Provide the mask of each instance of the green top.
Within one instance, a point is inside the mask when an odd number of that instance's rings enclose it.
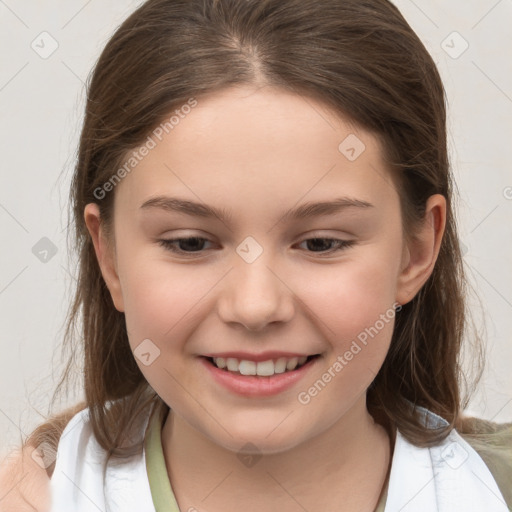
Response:
[[[464,438],[477,452],[488,466],[500,489],[508,506],[512,508],[512,487],[510,483],[512,479],[512,423],[504,424],[497,424],[481,420],[475,420],[480,433],[475,435],[460,433]],[[161,430],[166,417],[166,410],[160,406],[158,414],[152,414],[148,426],[147,434],[145,440],[146,464],[149,483],[154,505],[156,512],[180,512],[179,508],[172,490],[168,475],[161,442]],[[387,480],[381,498],[374,512],[384,512],[388,489],[388,482]]]
[[[161,441],[161,430],[166,417],[164,408],[159,407],[159,414],[152,414],[149,421],[148,430],[145,440],[146,461],[147,473],[153,501],[156,512],[180,512],[179,508],[173,493],[167,471]]]

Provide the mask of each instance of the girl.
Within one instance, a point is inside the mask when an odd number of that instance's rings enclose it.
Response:
[[[452,204],[452,179],[447,158],[444,90],[432,58],[396,8],[386,0],[148,0],[123,23],[106,46],[92,76],[71,195],[80,261],[80,277],[68,324],[68,338],[82,318],[85,401],[40,426],[27,440],[22,467],[28,483],[17,483],[17,494],[37,510],[66,511],[256,511],[507,511],[512,505],[512,427],[464,417],[459,353],[467,324],[464,296],[466,283]]]

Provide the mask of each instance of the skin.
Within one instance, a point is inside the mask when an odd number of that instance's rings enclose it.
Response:
[[[22,450],[15,450],[9,453],[0,463],[0,512],[10,512],[14,511],[21,512],[49,512],[51,507],[51,496],[50,479],[41,458],[37,459],[37,451],[33,458],[35,447],[26,445]]]
[[[161,352],[148,367],[135,358],[147,381],[172,409],[162,429],[162,444],[171,484],[181,510],[245,511],[374,511],[390,466],[392,447],[387,431],[373,420],[366,407],[366,391],[383,362],[392,337],[394,318],[306,405],[299,403],[296,395],[312,386],[350,346],[358,335],[394,306],[409,302],[426,282],[434,267],[445,226],[446,198],[436,194],[428,199],[425,218],[414,242],[406,244],[403,238],[399,197],[383,161],[380,143],[374,135],[349,123],[317,101],[269,87],[237,87],[198,98],[198,105],[115,187],[114,238],[108,245],[96,203],[87,204],[84,214],[102,272],[116,308],[125,313],[131,349],[148,338]],[[216,384],[200,362],[200,354],[230,350],[262,351],[279,350],[321,355],[309,374],[291,389],[272,397],[250,398],[236,395]],[[233,212],[232,223],[159,210],[139,208],[146,199],[164,194],[225,208]],[[306,202],[330,200],[343,195],[371,202],[372,209],[350,208],[331,216],[282,222],[284,212]],[[176,255],[160,245],[157,240],[193,236],[208,238],[191,257]],[[367,147],[355,161],[349,161],[337,148],[350,133],[356,135]],[[252,264],[241,258],[235,250],[248,235],[254,238],[264,251]],[[236,456],[247,442],[254,444],[260,457],[250,468]],[[315,245],[305,242],[313,237],[355,241],[354,245],[335,252],[336,244]],[[177,246],[192,253],[188,244]]]

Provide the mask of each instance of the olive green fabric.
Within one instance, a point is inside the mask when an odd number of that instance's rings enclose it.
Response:
[[[512,423],[506,424],[498,424],[482,420],[475,419],[471,429],[477,428],[478,434],[470,434],[459,432],[462,436],[477,452],[488,466],[502,493],[508,507],[512,510]],[[161,443],[161,431],[167,412],[164,408],[160,408],[150,417],[145,443],[147,474],[156,512],[180,512],[170,484]],[[384,512],[387,496],[388,486],[387,482],[385,488],[375,512]]]
[[[385,487],[383,490],[383,492],[379,502],[375,510],[375,512],[384,512],[387,498],[388,486],[389,478],[386,482]]]
[[[502,494],[509,509],[512,510],[512,423],[505,423],[501,424],[477,418],[466,419],[467,424],[466,429],[474,433],[467,433],[459,431],[460,435],[469,443],[485,462],[492,474]]]
[[[153,502],[156,512],[180,512],[179,508],[173,493],[167,471],[161,441],[161,430],[166,416],[164,408],[156,408],[150,417],[145,442],[146,464],[149,484],[151,491]]]

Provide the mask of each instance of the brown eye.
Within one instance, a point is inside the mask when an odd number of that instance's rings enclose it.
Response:
[[[329,238],[309,238],[300,243],[307,243],[308,247],[311,249],[310,252],[328,253],[328,254],[339,251],[343,250],[354,245],[356,241],[348,241]],[[333,249],[328,247],[333,245],[331,244],[336,244],[336,247]]]
[[[189,237],[185,238],[165,239],[159,240],[159,244],[168,250],[180,254],[191,254],[201,252],[205,242],[210,242],[206,239],[201,237]],[[180,247],[176,247],[177,244]]]

